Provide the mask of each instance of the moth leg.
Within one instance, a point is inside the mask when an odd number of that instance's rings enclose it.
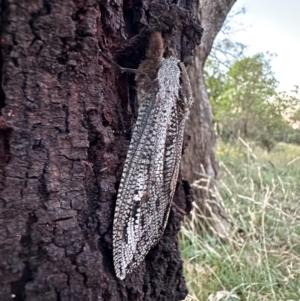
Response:
[[[183,95],[184,101],[187,108],[190,108],[192,104],[193,100],[191,87],[189,79],[185,66],[181,61],[179,64],[179,66],[181,70],[181,92]]]
[[[132,73],[136,74],[137,72],[137,70],[132,68],[126,68],[122,67],[119,65],[113,60],[107,56],[99,49],[98,48],[99,53],[110,63],[116,67],[123,73]]]
[[[180,207],[174,202],[172,200],[172,205],[182,214],[184,215],[188,215],[188,213]]]

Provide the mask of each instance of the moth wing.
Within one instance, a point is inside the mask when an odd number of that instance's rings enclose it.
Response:
[[[135,128],[131,140],[125,162],[118,192],[117,201],[115,209],[113,229],[113,253],[115,270],[118,278],[124,279],[128,270],[128,265],[132,262],[136,252],[137,246],[137,242],[142,238],[142,217],[146,204],[149,202],[150,194],[147,188],[149,185],[149,181],[153,163],[153,145],[155,142],[155,137],[149,138],[152,130],[151,127],[153,122],[156,118],[157,111],[153,107],[153,98],[149,98],[141,105]]]
[[[180,92],[175,105],[172,108],[170,125],[168,129],[166,142],[166,154],[164,171],[165,177],[165,184],[166,194],[168,198],[169,207],[166,214],[164,222],[164,229],[167,223],[170,209],[173,199],[175,193],[180,166],[182,151],[184,134],[186,121],[188,117],[192,103],[193,103],[192,92],[188,75],[184,65],[181,61],[179,64],[180,70],[180,81],[181,83]]]
[[[159,90],[153,99],[149,98],[146,102],[141,105],[137,122],[129,148],[123,172],[118,195],[114,219],[113,240],[114,264],[117,277],[122,279],[143,261],[152,246],[156,244],[163,233],[167,222],[172,198],[169,191],[166,187],[166,181],[170,186],[170,180],[177,176],[172,171],[177,163],[177,157],[170,145],[166,145],[166,140],[175,141],[178,134],[178,127],[172,128],[176,119],[176,105],[180,88],[179,81],[180,70],[176,59],[167,59],[158,72]],[[165,158],[171,148],[172,150],[171,160],[166,163]],[[172,75],[170,79],[170,70]]]
[[[188,112],[184,115],[182,119],[180,120],[178,112],[176,107],[174,108],[172,129],[168,130],[167,140],[171,141],[170,145],[166,147],[167,149],[166,153],[169,154],[166,159],[165,164],[164,171],[165,177],[165,181],[166,199],[168,199],[168,209],[166,210],[166,214],[164,218],[164,229],[168,221],[168,218],[170,211],[171,206],[176,189],[181,160],[183,143],[185,125],[186,121],[186,117],[188,116]]]

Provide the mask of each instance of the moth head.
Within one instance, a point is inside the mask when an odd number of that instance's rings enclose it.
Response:
[[[164,57],[168,58],[169,57],[177,57],[175,49],[171,47],[167,47],[165,50],[164,55]]]
[[[161,32],[160,32],[157,31],[152,33],[149,41],[149,45],[146,54],[146,58],[158,58],[163,56],[164,49],[164,45],[162,36]]]

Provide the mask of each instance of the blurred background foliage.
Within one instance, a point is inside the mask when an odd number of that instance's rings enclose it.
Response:
[[[227,39],[217,42],[217,46],[213,50],[205,66],[206,85],[208,90],[213,112],[213,119],[216,133],[219,138],[226,142],[235,142],[239,137],[249,140],[254,141],[260,146],[268,151],[272,150],[276,143],[281,142],[300,144],[300,121],[299,90],[296,85],[292,93],[278,92],[277,87],[278,82],[276,79],[270,63],[275,54],[267,53],[260,53],[248,57],[243,54],[245,46],[231,42]]]

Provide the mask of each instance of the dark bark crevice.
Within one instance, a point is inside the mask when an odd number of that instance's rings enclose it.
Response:
[[[5,94],[2,87],[2,85],[1,83],[0,88],[0,110],[5,107]],[[3,51],[1,48],[0,57],[0,82],[2,83],[3,81],[4,80],[2,74],[3,59],[2,52]]]
[[[25,267],[24,265],[22,276],[16,281],[12,282],[11,286],[11,290],[12,296],[16,296],[13,299],[13,300],[20,301],[26,300],[26,294],[25,285],[34,278],[28,262],[24,262]]]
[[[3,117],[2,111],[6,105],[6,96],[3,87],[7,79],[3,72],[4,58],[5,54],[9,54],[11,49],[10,49],[9,45],[2,40],[0,40],[0,193],[4,188],[6,179],[5,178],[5,166],[9,163],[10,159],[10,140],[12,129],[6,123]],[[8,15],[7,11],[8,9],[8,5],[7,1],[3,0],[1,3],[0,20],[0,37],[3,33],[3,29],[8,23]],[[0,198],[2,200],[0,204],[0,210],[2,205],[6,204],[5,200]]]

